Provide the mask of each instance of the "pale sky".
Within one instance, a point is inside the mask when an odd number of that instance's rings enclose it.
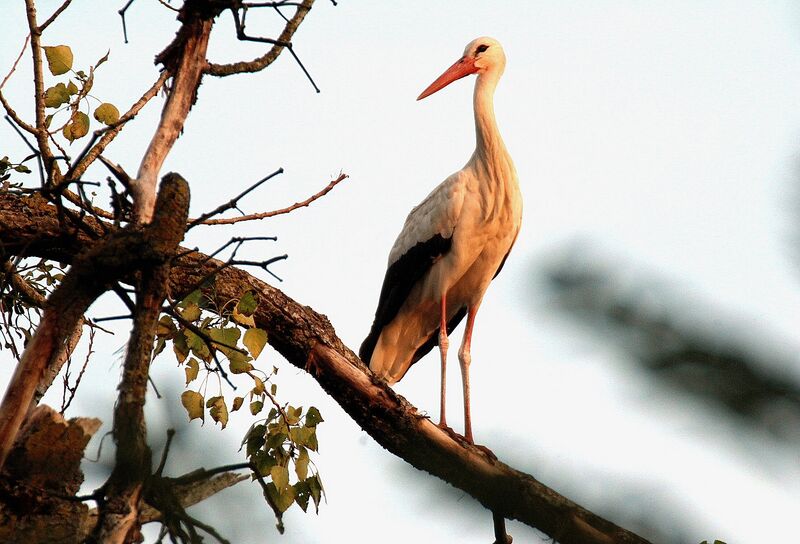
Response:
[[[278,242],[252,244],[251,257],[288,253],[290,258],[274,267],[285,293],[327,315],[344,341],[356,350],[371,323],[388,252],[408,211],[438,183],[466,162],[475,144],[471,107],[472,79],[462,80],[420,103],[415,96],[459,56],[465,44],[479,35],[492,35],[502,43],[509,60],[495,99],[499,126],[518,169],[525,205],[522,233],[502,273],[490,288],[476,320],[472,367],[474,436],[508,462],[601,514],[612,507],[631,517],[656,510],[665,528],[677,527],[687,543],[716,538],[743,544],[783,541],[796,533],[796,514],[800,509],[800,472],[795,451],[724,421],[694,400],[654,384],[613,342],[590,335],[555,314],[541,285],[541,266],[570,243],[581,239],[591,255],[624,263],[631,274],[656,274],[685,300],[713,308],[747,333],[768,332],[779,351],[797,354],[800,342],[796,316],[800,298],[795,245],[800,129],[800,10],[795,2],[537,2],[368,2],[319,0],[295,37],[296,50],[323,92],[317,96],[288,54],[260,75],[205,80],[184,132],[163,171],[176,170],[192,183],[192,215],[209,210],[281,165],[287,172],[258,190],[242,207],[247,213],[278,208],[314,193],[342,170],[351,177],[312,207],[283,218],[225,229],[195,228],[186,243],[210,252],[232,235],[278,235]],[[317,517],[292,509],[286,516],[287,534],[278,539],[270,510],[259,502],[257,486],[235,488],[209,507],[259,528],[255,533],[225,533],[240,542],[454,542],[485,544],[491,541],[491,517],[467,496],[415,471],[376,445],[309,378],[270,352],[258,361],[278,365],[281,400],[319,406],[326,421],[319,427],[321,454],[316,458],[329,498]],[[119,1],[72,6],[45,44],[70,43],[78,64],[89,65],[111,49],[110,61],[100,68],[92,94],[125,108],[155,80],[152,60],[176,29],[172,14],[153,1],[138,0],[128,14],[129,45],[122,44]],[[71,416],[100,414],[108,429],[125,328],[114,337],[99,337],[84,394],[70,409]],[[157,119],[162,99],[154,100],[105,155],[133,174]],[[226,430],[192,423],[194,448],[224,455],[219,464],[241,460],[238,445],[251,420],[237,413]],[[436,418],[438,411],[438,366],[435,352],[414,367],[395,390]],[[0,74],[5,75],[25,39],[22,4],[7,5],[0,40]],[[264,49],[234,42],[228,14],[218,24],[210,52],[211,60],[248,59]],[[21,68],[4,90],[22,115],[29,115],[29,72]],[[180,392],[184,372],[163,355],[154,364],[158,386]],[[455,430],[462,430],[458,365],[451,363],[449,408]],[[12,131],[2,128],[0,154],[25,154]],[[110,298],[92,308],[94,317],[120,312]],[[514,542],[536,541],[532,531],[512,523]],[[13,370],[8,352],[2,352],[1,386]],[[169,401],[148,401],[155,419],[178,393]],[[60,2],[42,2],[40,11],[48,12]],[[265,18],[274,36],[278,19]]]

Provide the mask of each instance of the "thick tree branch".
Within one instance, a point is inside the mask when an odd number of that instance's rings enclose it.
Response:
[[[90,542],[107,543],[134,541],[131,534],[139,530],[140,504],[143,497],[145,481],[151,476],[151,455],[146,439],[144,408],[154,338],[162,304],[167,294],[167,283],[170,271],[170,261],[185,232],[189,203],[189,186],[178,174],[168,174],[164,179],[155,209],[156,213],[148,229],[151,250],[160,256],[160,262],[154,266],[141,268],[138,283],[136,307],[134,313],[133,328],[129,341],[114,416],[113,434],[117,447],[114,469],[105,487],[105,497],[98,522]]]
[[[155,204],[156,181],[162,165],[181,132],[186,118],[195,99],[206,62],[206,53],[210,34],[217,11],[210,10],[210,3],[202,0],[187,0],[181,10],[179,17],[182,23],[174,41],[156,58],[156,62],[163,64],[166,72],[172,76],[172,85],[157,128],[140,164],[137,179],[132,182],[131,188],[134,199],[134,220],[139,223],[149,223],[152,218]]]
[[[184,288],[205,277],[214,278],[207,293],[222,302],[238,297],[248,289],[258,293],[259,303],[254,317],[258,326],[270,332],[270,344],[292,364],[309,372],[349,415],[381,445],[416,467],[437,476],[474,497],[491,511],[508,518],[516,519],[544,531],[563,544],[647,543],[643,539],[584,509],[533,478],[500,462],[486,449],[468,444],[461,438],[445,432],[417,412],[416,408],[371,374],[353,352],[343,344],[326,318],[299,304],[280,291],[244,272],[199,253],[186,250],[172,269],[170,276],[170,289],[176,299]],[[81,233],[67,244],[53,244],[53,238],[58,238],[58,230],[49,230],[47,225],[57,225],[54,207],[31,197],[31,221],[19,216],[20,198],[9,195],[0,195],[0,242],[9,253],[26,250],[42,257],[69,260],[72,253],[90,243],[89,236]]]
[[[37,14],[34,0],[25,0],[27,20],[30,32],[30,38],[31,58],[33,63],[35,112],[35,133],[39,150],[43,161],[48,184],[57,184],[60,180],[60,173],[53,154],[49,146],[47,129],[45,120],[44,79],[42,62],[41,29],[37,23]]]

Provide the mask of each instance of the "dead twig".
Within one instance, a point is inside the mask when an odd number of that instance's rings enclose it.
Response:
[[[19,54],[8,73],[0,84],[0,91],[6,83],[10,78],[15,71],[26,49],[30,38],[30,34],[28,34],[25,39],[23,46]]]
[[[260,186],[267,181],[284,172],[283,168],[279,168],[279,169],[258,181],[226,203],[221,205],[210,212],[208,212],[195,219],[190,219],[187,230],[199,224],[209,224],[205,222],[211,217],[233,208],[237,208],[238,202],[245,196]]]
[[[258,220],[289,213],[299,208],[306,207],[316,200],[324,196],[329,192],[337,185],[349,177],[347,174],[340,174],[337,178],[333,180],[324,188],[318,192],[304,200],[293,204],[287,207],[267,212],[253,214],[232,218],[208,219],[198,223],[195,219],[191,226],[197,224],[210,225],[233,224],[245,221]]]

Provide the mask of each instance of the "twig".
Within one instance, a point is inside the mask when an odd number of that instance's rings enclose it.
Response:
[[[159,3],[165,7],[175,12],[180,12],[180,10],[169,4],[164,0],[158,0]]]
[[[41,185],[44,186],[44,169],[40,151],[36,149],[14,123],[20,124],[21,120],[18,120],[12,116],[8,116],[11,114],[16,115],[13,111],[6,107],[6,109],[9,115],[4,116],[6,120],[20,137],[37,158],[37,162],[40,176]],[[4,99],[0,93],[0,101],[6,106],[5,99]],[[37,132],[31,126],[30,130],[34,134]],[[19,125],[24,128],[24,125]],[[12,117],[14,120],[12,123]]]
[[[199,217],[195,219],[190,219],[187,230],[197,225],[206,222],[207,219],[230,209],[237,207],[238,201],[270,179],[284,172],[283,168],[279,168],[279,169],[258,181],[226,203],[209,212],[203,214]]]
[[[133,317],[132,314],[127,314],[123,315],[109,316],[97,318],[91,318],[96,323],[108,321],[121,320],[126,319],[130,319]]]
[[[124,39],[124,43],[126,44],[130,43],[128,41],[126,23],[125,15],[127,10],[135,0],[128,0],[124,7],[119,10],[118,13],[121,17],[122,21]]]
[[[13,64],[10,70],[3,80],[0,84],[0,91],[12,75],[16,69],[19,62],[24,54],[26,47],[27,49],[28,42],[30,38],[30,34],[28,34],[25,39],[23,46],[17,58]]]
[[[167,430],[167,438],[162,454],[160,462],[154,474],[157,476],[162,476],[166,463],[170,447],[175,434],[175,430],[171,428]]]
[[[253,469],[253,464],[249,462],[243,462],[245,463],[240,463],[224,465],[210,469],[200,469],[172,479],[175,484],[184,485],[207,479],[214,475],[226,472],[245,469],[246,468]]]
[[[60,413],[63,415],[69,407],[74,398],[83,377],[91,356],[94,352],[93,347],[95,332],[94,328],[90,327],[89,330],[89,344],[83,365],[73,386],[69,385],[71,359],[71,355],[67,360],[63,379],[64,387],[62,398],[62,407]],[[69,399],[66,398],[67,392],[69,392]]]
[[[54,22],[59,15],[69,6],[72,0],[65,0],[63,4],[39,27],[39,33],[43,32],[50,24]]]
[[[238,9],[231,9],[233,16],[237,34],[237,38],[242,41],[248,41],[271,44],[275,47],[287,48],[317,93],[321,92],[320,91],[307,69],[294,51],[292,43],[288,40],[282,39],[276,39],[254,36],[250,36],[245,33],[244,16],[240,21]],[[291,25],[291,21],[286,19],[286,17],[278,10],[278,6],[272,5],[275,9],[286,22],[287,28]],[[306,7],[303,3],[297,6],[297,13]]]
[[[232,218],[208,219],[198,224],[209,225],[233,224],[245,221],[257,220],[276,216],[289,213],[299,208],[306,207],[316,200],[324,196],[334,188],[338,184],[350,176],[341,173],[337,178],[331,181],[325,188],[304,200],[287,207],[267,212],[253,214]]]
[[[244,73],[251,73],[260,71],[264,69],[275,61],[283,50],[284,46],[279,44],[290,43],[292,37],[302,21],[313,5],[314,0],[305,0],[297,8],[296,12],[290,20],[285,26],[283,31],[280,35],[274,42],[273,47],[265,54],[257,58],[250,61],[245,61],[228,64],[219,64],[209,63],[205,69],[205,73],[218,77],[223,77],[235,74]],[[235,10],[231,10],[234,12],[234,20],[237,21],[237,14]]]
[[[228,263],[232,266],[254,266],[262,269],[268,273],[278,281],[282,282],[283,280],[269,269],[268,266],[278,261],[284,260],[288,258],[288,255],[284,254],[279,256],[273,257],[264,261],[255,261],[233,260]]]

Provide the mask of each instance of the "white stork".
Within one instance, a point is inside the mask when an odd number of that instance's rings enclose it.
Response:
[[[388,265],[371,331],[360,348],[360,356],[375,374],[392,384],[400,380],[411,366],[427,353],[438,342],[441,358],[440,427],[446,427],[445,404],[448,336],[466,315],[466,329],[458,355],[463,379],[465,438],[472,443],[469,372],[471,340],[475,316],[488,285],[500,271],[516,239],[521,224],[522,202],[515,168],[496,125],[493,104],[494,91],[505,67],[506,58],[500,43],[490,37],[481,37],[467,44],[462,57],[420,94],[419,100],[470,74],[477,74],[473,99],[477,147],[466,165],[443,181],[408,215],[403,228],[389,254]]]

